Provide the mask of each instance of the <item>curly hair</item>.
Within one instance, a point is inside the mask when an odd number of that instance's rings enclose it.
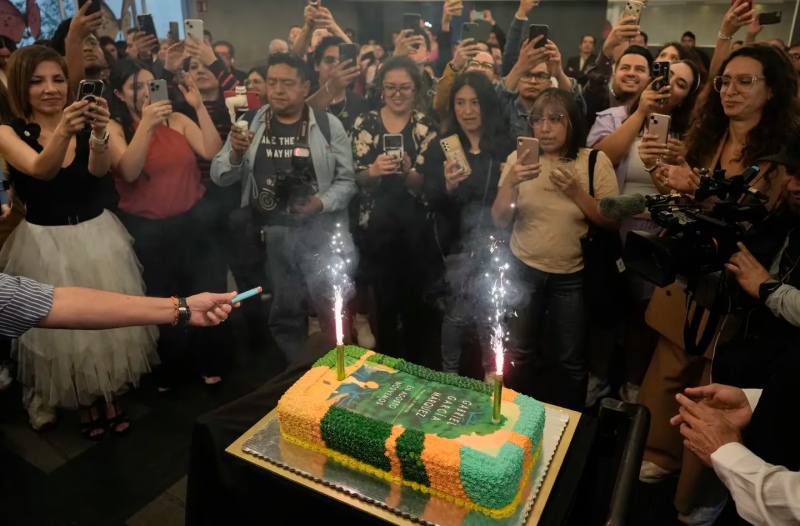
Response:
[[[772,91],[764,106],[759,123],[749,131],[742,152],[742,164],[747,165],[755,165],[760,158],[777,153],[789,139],[800,127],[800,106],[797,99],[798,77],[786,52],[768,44],[753,44],[734,51],[722,64],[720,70],[724,72],[730,62],[739,57],[747,57],[757,61],[762,65],[765,85]],[[711,81],[705,88],[698,100],[690,124],[686,141],[687,152],[686,159],[691,166],[712,168],[704,165],[711,161],[728,129],[730,121],[723,108],[720,93],[715,90]]]
[[[482,72],[470,71],[458,76],[454,82],[451,90],[448,115],[443,127],[444,134],[448,135],[454,133],[458,135],[465,149],[469,149],[469,140],[458,122],[455,111],[455,97],[463,87],[470,87],[474,90],[479,101],[481,117],[481,129],[480,150],[494,153],[499,157],[505,158],[512,150],[507,146],[512,142],[502,118],[499,101],[492,83]]]

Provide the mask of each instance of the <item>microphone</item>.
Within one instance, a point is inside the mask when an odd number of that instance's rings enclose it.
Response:
[[[635,194],[631,195],[625,195],[612,197],[602,198],[599,203],[599,211],[600,215],[607,219],[614,220],[618,220],[643,213],[647,210],[645,196],[641,194]]]

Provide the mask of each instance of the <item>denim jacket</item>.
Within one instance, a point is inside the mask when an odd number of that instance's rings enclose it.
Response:
[[[312,110],[309,114],[309,146],[319,189],[316,195],[323,203],[322,214],[331,215],[330,219],[347,225],[347,209],[349,201],[357,193],[351,144],[342,124],[337,118],[329,114],[331,140],[329,144],[320,130]],[[250,147],[241,164],[237,166],[232,165],[230,161],[232,150],[229,136],[221,151],[214,158],[211,169],[211,178],[218,186],[228,186],[243,180],[241,206],[249,206],[251,190],[254,184],[253,168],[257,150],[260,145],[266,129],[265,116],[269,106],[265,106],[254,116],[249,129],[255,134]]]

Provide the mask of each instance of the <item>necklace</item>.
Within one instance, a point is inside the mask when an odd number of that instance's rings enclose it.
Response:
[[[347,98],[346,91],[342,100],[343,104],[341,111],[337,114],[332,111],[331,112],[331,107],[334,103],[335,102],[331,102],[327,108],[327,111],[332,114],[338,118],[343,117],[341,116],[347,117],[347,115],[345,115],[346,109],[346,104]]]

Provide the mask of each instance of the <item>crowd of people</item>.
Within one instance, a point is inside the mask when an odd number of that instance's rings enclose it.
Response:
[[[211,37],[160,40],[136,28],[119,41],[96,37],[102,14],[88,14],[88,2],[48,40],[19,48],[4,36],[0,48],[0,156],[3,162],[1,271],[47,284],[165,297],[225,290],[229,270],[240,291],[263,285],[264,295],[241,305],[251,333],[266,324],[275,345],[289,363],[300,353],[311,330],[333,335],[333,289],[325,271],[334,256],[348,262],[347,341],[453,373],[466,372],[469,354],[480,354],[485,381],[494,379],[489,273],[499,244],[510,284],[506,384],[528,393],[539,362],[548,355],[560,375],[560,394],[547,401],[579,411],[612,394],[614,378],[620,378],[619,399],[648,406],[652,422],[640,478],[654,482],[680,472],[676,506],[684,524],[712,524],[731,490],[743,516],[757,524],[778,524],[764,499],[749,501],[736,470],[748,453],[797,471],[797,454],[765,452],[764,441],[721,454],[702,440],[712,421],[738,443],[750,418],[730,418],[756,402],[710,381],[770,390],[797,340],[800,312],[793,271],[800,256],[794,228],[800,202],[798,74],[800,45],[756,41],[761,28],[750,3],[736,0],[722,19],[712,57],[697,48],[691,31],[653,51],[633,15],[616,20],[600,48],[590,30],[576,44],[577,56],[564,58],[558,34],[526,38],[539,0],[522,0],[506,32],[484,11],[477,17],[490,26],[486,41],[453,40],[452,17],[463,9],[459,0],[449,0],[437,28],[405,29],[383,42],[359,42],[353,31],[340,28],[328,7],[307,4],[286,37],[270,41],[263,65],[238,71],[234,44]],[[129,431],[121,397],[153,369],[159,393],[168,393],[190,377],[215,387],[230,369],[231,325],[220,323],[199,332],[165,323],[101,331],[30,330],[15,340],[13,358],[32,428],[42,431],[56,423],[56,408],[80,410],[83,434],[92,440]],[[734,177],[753,165],[761,169],[749,184],[771,211],[723,270],[706,277],[710,294],[697,294],[682,281],[661,288],[623,266],[609,283],[597,283],[596,238],[624,245],[630,232],[664,233],[648,211],[627,217],[604,216],[600,201],[619,196],[693,194],[708,172]],[[713,337],[688,341],[683,331],[691,317]],[[669,120],[668,136],[659,135],[651,126],[657,117]],[[763,477],[775,506],[778,481]],[[797,520],[797,503],[776,511]],[[249,102],[235,108],[225,100],[244,94]]]

